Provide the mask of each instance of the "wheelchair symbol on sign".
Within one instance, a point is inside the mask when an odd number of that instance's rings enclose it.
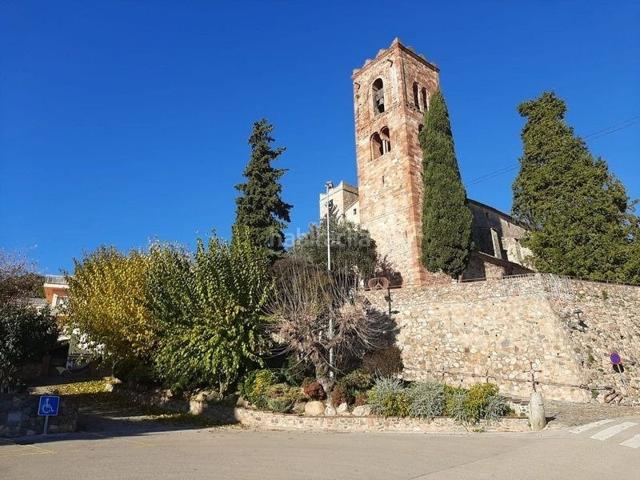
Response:
[[[39,400],[38,413],[39,416],[57,416],[58,414],[60,399],[58,396],[41,396]]]
[[[53,407],[50,402],[50,398],[45,398],[44,402],[41,409],[43,414],[46,415],[52,415],[55,411],[54,405]]]

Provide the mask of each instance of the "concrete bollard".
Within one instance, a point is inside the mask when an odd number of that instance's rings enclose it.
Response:
[[[537,431],[544,429],[546,425],[546,419],[543,399],[541,393],[537,392],[533,392],[531,395],[529,405],[529,420],[532,430]]]

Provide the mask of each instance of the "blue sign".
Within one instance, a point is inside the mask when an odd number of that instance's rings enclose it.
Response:
[[[59,408],[60,400],[60,396],[41,396],[39,399],[38,416],[57,416]]]
[[[610,359],[613,365],[619,365],[622,363],[620,355],[616,352],[612,352],[610,356]]]

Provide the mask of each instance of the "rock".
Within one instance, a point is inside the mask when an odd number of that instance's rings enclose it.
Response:
[[[369,416],[371,413],[371,406],[369,405],[363,405],[355,407],[352,413],[355,416]]]
[[[325,404],[321,401],[310,401],[305,404],[304,413],[308,416],[323,416],[325,409]]]
[[[199,415],[203,413],[206,407],[206,402],[197,400],[197,399],[192,398],[189,402],[189,413],[193,415]]]
[[[337,407],[336,412],[339,415],[347,415],[349,414],[347,402],[343,402]]]
[[[299,415],[303,414],[305,412],[305,408],[306,402],[298,401],[297,401],[292,408],[292,412]]]
[[[324,411],[325,416],[335,416],[336,414],[336,409],[330,404],[328,405],[327,405]]]
[[[530,397],[529,410],[529,422],[532,430],[537,431],[544,429],[546,425],[546,420],[543,400],[542,395],[538,392],[533,392]]]
[[[192,401],[202,402],[207,401],[207,393],[209,393],[205,391],[201,391],[191,398]]]

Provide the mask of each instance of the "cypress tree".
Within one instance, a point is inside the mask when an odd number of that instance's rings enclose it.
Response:
[[[467,265],[471,248],[471,233],[472,215],[467,205],[466,191],[462,183],[455,152],[448,111],[443,94],[437,90],[432,97],[428,109],[425,113],[424,127],[420,135],[420,141],[423,153],[423,179],[424,189],[422,213],[422,263],[431,272],[443,272],[453,277],[458,277]]]
[[[520,171],[513,185],[513,215],[531,229],[524,244],[532,250],[534,267],[541,271],[603,281],[633,281],[637,274],[629,264],[637,248],[637,240],[629,233],[634,217],[629,210],[629,200],[623,185],[609,170],[605,161],[592,156],[583,140],[576,136],[564,118],[566,110],[565,102],[551,92],[545,92],[539,98],[522,103],[518,108],[519,112],[527,121],[522,131],[523,155],[520,160]]]
[[[251,149],[251,157],[243,173],[246,182],[235,186],[240,193],[236,201],[236,218],[234,231],[246,230],[251,244],[257,247],[265,248],[272,257],[279,256],[284,250],[284,229],[290,220],[290,210],[292,206],[284,202],[281,197],[282,188],[280,180],[286,170],[272,167],[272,163],[284,152],[285,147],[272,147],[274,139],[271,135],[274,127],[265,118],[255,123],[249,141]]]

